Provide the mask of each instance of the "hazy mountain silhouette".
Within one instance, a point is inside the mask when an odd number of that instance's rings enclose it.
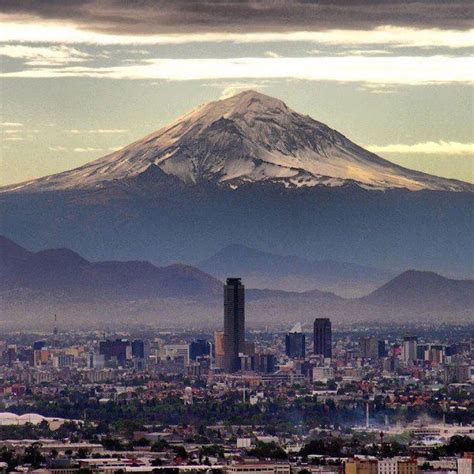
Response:
[[[54,295],[67,293],[68,297],[86,298],[91,295],[98,298],[105,297],[123,298],[150,297],[183,297],[196,296],[211,297],[221,293],[221,285],[219,281],[194,267],[178,264],[162,267],[158,267],[144,261],[126,261],[90,262],[69,249],[52,249],[36,252],[29,252],[4,237],[0,237],[0,252],[3,261],[9,261],[0,281],[0,289],[27,289]],[[20,258],[12,258],[10,253],[12,248]]]
[[[230,274],[237,274],[244,278],[248,285],[255,288],[268,288],[292,291],[306,291],[316,288],[333,291],[344,296],[350,296],[356,294],[364,294],[384,283],[396,274],[392,272],[372,267],[330,260],[310,260],[296,256],[284,256],[258,250],[239,244],[232,244],[225,247],[212,256],[197,264],[200,269],[221,279]]]
[[[154,324],[170,327],[178,327],[184,324],[190,327],[215,326],[222,322],[222,282],[191,266],[177,265],[158,267],[147,262],[129,261],[90,262],[71,250],[59,249],[30,252],[16,245],[8,239],[0,238],[0,253],[3,261],[8,260],[9,251],[13,249],[19,257],[12,259],[0,278],[0,302],[3,324],[43,326],[54,313],[60,313],[69,324],[82,327],[86,324],[95,327],[104,324]],[[453,280],[428,272],[406,271],[365,297],[357,299],[347,299],[316,289],[304,292],[293,292],[271,289],[253,289],[247,286],[246,297],[248,322],[253,325],[287,325],[296,319],[309,324],[316,316],[327,316],[334,320],[351,322],[373,320],[416,321],[448,320],[467,321],[471,319],[474,300],[474,282],[470,280]]]
[[[474,308],[474,280],[457,280],[449,279],[432,272],[409,270],[396,277],[361,300],[367,303],[386,306],[394,306],[398,305],[420,310],[451,310],[459,308]]]

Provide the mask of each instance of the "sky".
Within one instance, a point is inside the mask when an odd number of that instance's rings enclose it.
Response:
[[[0,0],[0,138],[0,186],[70,169],[107,154],[163,126],[198,105],[250,88],[283,99],[291,108],[332,126],[355,142],[393,162],[428,173],[474,182],[474,58],[474,5],[472,1],[404,0],[392,1],[370,0],[168,0]]]

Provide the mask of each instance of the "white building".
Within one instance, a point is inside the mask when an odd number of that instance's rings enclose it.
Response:
[[[163,345],[162,358],[167,359],[172,359],[183,358],[185,365],[188,365],[190,360],[189,351],[189,344],[169,344],[164,346]]]
[[[313,382],[318,382],[327,383],[328,381],[329,380],[334,379],[334,371],[332,367],[313,367],[312,376]]]
[[[238,449],[246,448],[246,449],[251,447],[252,442],[251,438],[237,438],[236,445]]]

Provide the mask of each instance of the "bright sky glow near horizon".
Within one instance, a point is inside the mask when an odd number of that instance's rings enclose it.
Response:
[[[73,0],[65,3],[48,0],[41,2],[0,2],[1,121],[0,186],[70,169],[102,156],[159,128],[198,105],[249,88],[283,99],[291,108],[328,124],[359,144],[400,165],[434,174],[474,182],[473,82],[474,78],[472,4],[461,0],[402,2],[327,0],[277,2],[212,0],[195,3],[188,0],[127,2],[120,0]]]

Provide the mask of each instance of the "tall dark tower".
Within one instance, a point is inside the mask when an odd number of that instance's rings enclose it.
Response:
[[[288,357],[293,358],[305,358],[305,347],[306,345],[305,336],[302,331],[301,323],[297,323],[292,329],[285,337],[285,352]]]
[[[54,321],[53,336],[52,341],[53,345],[57,345],[58,341],[58,336],[59,330],[58,332],[57,316],[58,315],[54,314]]]
[[[314,322],[314,355],[321,355],[325,358],[332,358],[332,332],[331,323],[329,318],[316,318]]]
[[[239,370],[239,353],[245,352],[245,300],[244,287],[241,282],[241,278],[228,278],[224,288],[224,370],[229,373]]]

